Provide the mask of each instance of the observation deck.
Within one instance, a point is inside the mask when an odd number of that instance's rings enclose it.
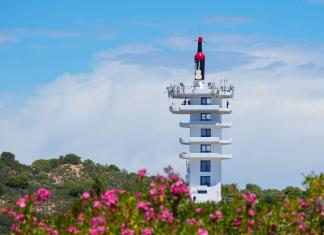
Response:
[[[232,98],[234,95],[234,86],[230,85],[229,86],[223,85],[218,86],[213,83],[209,83],[205,85],[204,83],[197,83],[196,85],[192,86],[185,86],[181,83],[177,85],[171,85],[167,87],[168,95],[169,97],[177,99],[188,98],[192,98],[206,96],[214,96],[222,98]]]

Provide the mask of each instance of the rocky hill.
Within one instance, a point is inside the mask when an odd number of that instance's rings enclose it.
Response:
[[[89,191],[93,190],[99,193],[108,188],[123,188],[131,191],[136,190],[134,181],[138,174],[128,172],[120,169],[114,165],[102,165],[89,160],[81,161],[80,157],[74,154],[69,154],[48,160],[42,159],[34,161],[31,165],[24,165],[15,159],[15,155],[9,152],[3,152],[0,156],[0,205],[1,209],[8,205],[13,204],[17,199],[26,194],[34,192],[41,187],[46,188],[53,192],[51,210],[58,213],[63,211],[85,191]],[[10,222],[2,215],[0,218],[0,232],[6,230]]]

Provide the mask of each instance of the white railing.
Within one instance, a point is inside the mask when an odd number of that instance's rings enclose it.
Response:
[[[227,86],[217,86],[213,83],[208,83],[208,85],[204,86],[185,86],[181,84],[179,85],[171,85],[167,87],[167,89],[169,97],[179,96],[183,95],[200,94],[213,94],[223,96],[233,96],[234,92],[234,86],[231,85]]]

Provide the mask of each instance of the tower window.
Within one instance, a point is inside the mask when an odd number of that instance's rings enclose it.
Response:
[[[201,131],[201,137],[211,137],[211,129],[209,128],[205,129],[207,128],[202,128]]]
[[[201,113],[201,121],[210,121],[211,119],[211,113]]]
[[[211,98],[209,97],[201,97],[201,105],[210,105],[211,103]]]
[[[201,176],[200,179],[200,185],[203,185],[210,186],[210,176]]]
[[[200,148],[201,146],[201,152],[211,152],[211,144],[201,144]]]
[[[201,160],[200,165],[200,171],[203,172],[210,172],[211,170],[211,161],[209,160]]]

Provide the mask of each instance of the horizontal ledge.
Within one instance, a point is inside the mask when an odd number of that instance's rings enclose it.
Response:
[[[231,154],[227,154],[211,153],[190,153],[182,152],[184,153],[180,153],[179,156],[182,159],[219,159],[221,160],[230,159],[232,158]]]
[[[231,144],[232,140],[229,138],[220,139],[219,137],[190,137],[187,139],[179,138],[179,141],[180,143],[185,145],[194,144],[204,143],[209,144],[220,144],[224,145],[227,144]]]
[[[218,106],[220,105],[170,105],[169,109],[170,111],[171,112],[175,114],[189,114],[193,112],[217,112],[223,114],[229,114],[232,112],[231,108],[223,108]]]
[[[192,126],[198,126],[209,127],[213,127],[215,126],[219,128],[228,128],[232,127],[232,123],[223,123],[208,121],[192,121],[190,122],[181,122],[179,123],[180,127],[186,128],[190,128]]]

